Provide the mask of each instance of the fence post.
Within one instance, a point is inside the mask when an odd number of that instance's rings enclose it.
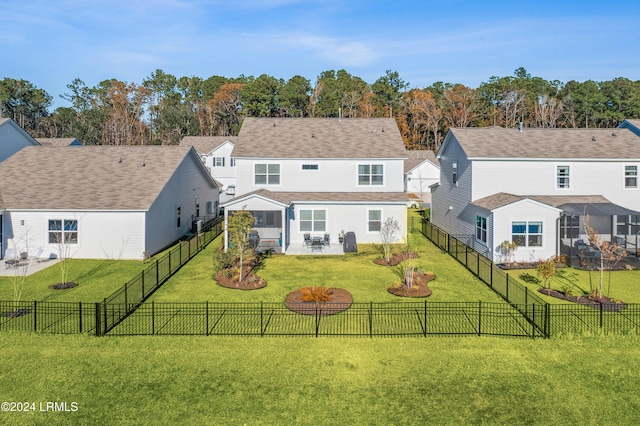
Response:
[[[156,283],[154,287],[157,287],[159,284],[159,261],[157,257],[156,260],[155,264],[156,274]]]
[[[107,330],[107,308],[106,297],[103,301],[104,323],[104,328],[101,330],[102,334],[100,335],[106,334]]]
[[[37,301],[34,300],[33,308],[34,318],[34,332],[37,332]]]
[[[482,309],[482,303],[480,299],[478,307],[478,336],[482,335],[481,334],[481,329],[482,317],[481,313]]]
[[[372,301],[370,301],[369,316],[369,330],[370,338],[374,337],[373,336],[372,327],[373,327],[373,323],[372,316],[373,306]]]
[[[549,303],[545,303],[544,308],[545,306],[545,314],[544,312],[545,317],[544,324],[544,332],[545,338],[549,338],[550,336],[550,305]]]
[[[424,304],[424,323],[423,332],[425,338],[427,335],[427,303],[425,299]]]
[[[465,267],[469,268],[468,267],[468,248],[469,248],[465,243]]]
[[[96,336],[101,336],[101,321],[100,308],[100,304],[99,302],[95,302],[95,332]]]
[[[495,266],[493,262],[491,262],[490,273],[490,287],[493,288],[493,272],[494,266]]]
[[[124,295],[125,305],[128,305],[128,293],[127,295],[128,285],[130,283],[125,283],[124,288]],[[127,307],[126,309],[128,309]]]
[[[261,301],[260,304],[260,323],[261,337],[264,337],[264,325],[263,320],[264,322],[263,311],[263,301]]]
[[[532,338],[535,339],[536,326],[535,321],[535,304],[532,304]],[[525,304],[525,308],[526,310],[526,306]]]
[[[507,272],[506,277],[506,300],[509,301],[510,301],[509,296],[509,275]]]
[[[601,301],[599,304],[599,317],[600,327],[602,330],[603,326],[603,304]]]
[[[315,328],[315,337],[318,337],[319,321],[318,305],[316,302],[315,307],[315,317],[316,321]]]
[[[480,277],[480,256],[479,251],[476,256],[477,260],[477,267],[476,271],[477,271],[476,275],[479,277]]]
[[[209,336],[209,303],[207,299],[206,304],[206,331],[205,335]]]
[[[145,289],[144,291],[145,283],[145,269],[143,269],[142,272],[142,280],[141,287],[142,289],[141,300],[144,300],[145,296]]]
[[[156,334],[155,333],[155,301],[152,301],[151,303],[151,307],[152,325],[152,335]]]
[[[79,306],[79,333],[82,333],[82,302],[78,302]]]

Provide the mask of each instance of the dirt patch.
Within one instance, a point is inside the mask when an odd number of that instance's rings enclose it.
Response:
[[[303,289],[299,289],[292,292],[286,296],[285,303],[288,309],[297,313],[309,315],[332,315],[347,310],[353,302],[352,296],[347,290],[338,288],[328,289],[332,296],[331,301],[325,302],[307,302],[303,301]]]
[[[556,290],[543,288],[539,288],[538,292],[549,296],[568,301],[599,309],[602,305],[602,310],[605,311],[614,312],[622,310],[626,308],[627,304],[621,301],[613,300],[605,296],[600,298],[593,296],[580,296],[568,295],[562,292]]]
[[[388,262],[383,258],[378,258],[374,260],[374,263],[384,266],[395,266],[408,259],[418,258],[419,254],[415,252],[405,252],[399,253],[391,256]]]
[[[61,290],[73,288],[78,286],[79,285],[75,282],[58,282],[60,283],[53,284],[49,286],[50,289],[59,290]]]
[[[267,281],[253,273],[253,268],[247,266],[244,268],[243,275],[243,280],[241,281],[234,277],[230,276],[229,271],[223,270],[217,272],[215,278],[218,285],[226,288],[244,290],[254,290],[263,288],[267,285]]]
[[[412,297],[416,298],[427,297],[432,294],[432,290],[429,288],[427,282],[434,280],[436,275],[418,272],[414,272],[413,275],[411,288],[407,287],[404,281],[401,285],[388,287],[387,291],[394,295],[402,297]]]

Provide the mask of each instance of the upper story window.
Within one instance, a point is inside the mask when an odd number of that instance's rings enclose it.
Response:
[[[254,169],[254,183],[257,185],[280,185],[280,164],[269,164],[261,163],[259,164],[255,164]]]
[[[626,167],[625,165],[625,188],[637,188],[637,166],[633,165],[629,166],[628,164]]]
[[[570,188],[570,170],[569,166],[562,165],[564,166],[557,166],[557,189],[566,189]]]
[[[181,226],[181,206],[177,206],[176,209],[176,228],[180,228]]]
[[[302,164],[301,169],[304,171],[315,171],[319,170],[319,165],[317,164]]]
[[[476,240],[481,242],[485,244],[487,243],[487,219],[488,218],[477,215],[479,216],[476,216]]]
[[[452,181],[454,186],[458,186],[458,173],[457,162],[453,162],[452,167]]]
[[[230,167],[235,167],[236,163],[236,159],[235,158],[231,158],[230,161]]]
[[[379,186],[383,185],[384,167],[380,164],[358,165],[358,185],[369,186],[375,185]]]
[[[225,158],[223,157],[214,157],[213,166],[216,167],[224,167],[225,163]]]
[[[76,220],[64,219],[66,220],[49,220],[48,222],[49,244],[78,244],[78,221]]]

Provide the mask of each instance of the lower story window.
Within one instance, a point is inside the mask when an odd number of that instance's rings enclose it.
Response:
[[[487,218],[485,217],[480,216],[476,216],[476,240],[486,244],[487,242]]]
[[[381,222],[382,214],[381,210],[369,210],[368,215],[368,228],[369,232],[376,232],[380,231],[381,227]]]
[[[542,247],[542,222],[536,221],[525,222],[524,220],[520,222],[512,222],[512,242],[514,242],[520,247]]]
[[[300,232],[322,232],[326,231],[326,210],[300,210]]]
[[[72,220],[66,219],[64,220],[49,220],[48,224],[49,240],[50,244],[78,244],[78,225],[77,220]]]

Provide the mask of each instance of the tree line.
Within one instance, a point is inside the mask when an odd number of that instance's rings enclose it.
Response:
[[[15,121],[34,137],[74,137],[87,145],[145,145],[176,144],[185,136],[236,136],[245,117],[336,117],[353,118],[394,117],[407,147],[413,149],[438,149],[448,129],[452,127],[486,126],[555,128],[598,127],[616,127],[623,119],[640,118],[640,82],[618,77],[610,81],[550,81],[532,76],[523,68],[518,68],[512,76],[492,77],[475,88],[455,83],[437,82],[426,88],[413,88],[391,69],[371,84],[343,69],[323,71],[314,82],[298,75],[286,80],[266,75],[232,78],[214,76],[204,79],[197,77],[176,77],[159,69],[152,73],[139,84],[110,79],[90,88],[79,78],[67,85],[68,92],[60,96],[71,105],[49,112],[53,99],[48,93],[25,80],[6,78],[0,81],[0,114]]]

